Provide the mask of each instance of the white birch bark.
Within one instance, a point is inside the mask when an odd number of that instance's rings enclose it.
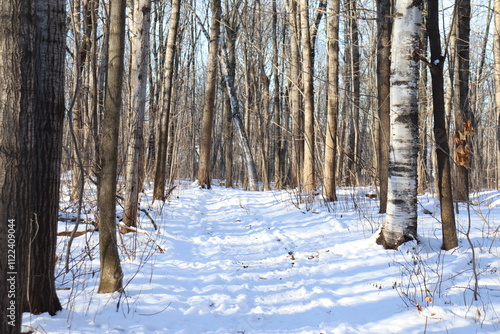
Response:
[[[392,40],[392,53],[390,103],[391,107],[390,124],[391,122],[388,195],[387,215],[380,235],[377,242],[387,248],[395,249],[404,242],[417,238],[417,167],[418,145],[418,86],[419,68],[418,64],[419,54],[419,37],[421,29],[421,0],[396,0]]]

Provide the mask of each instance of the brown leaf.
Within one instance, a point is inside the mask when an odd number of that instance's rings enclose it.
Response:
[[[423,311],[420,305],[419,304],[418,302],[415,306],[417,307],[418,311],[422,312]]]
[[[430,303],[434,303],[433,302],[430,296],[427,295],[425,298],[426,301]]]

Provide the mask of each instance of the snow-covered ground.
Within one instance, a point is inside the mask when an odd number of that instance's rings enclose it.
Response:
[[[314,333],[500,333],[500,303],[499,252],[500,192],[487,192],[476,195],[471,210],[471,240],[474,246],[476,271],[479,278],[479,301],[473,301],[474,278],[471,248],[464,234],[467,230],[468,218],[466,207],[460,204],[459,213],[460,247],[448,252],[440,251],[439,208],[431,195],[420,198],[419,227],[420,244],[408,243],[398,251],[387,251],[376,245],[374,235],[384,217],[378,213],[378,202],[364,195],[369,189],[340,189],[338,202],[326,205],[319,196],[301,201],[295,191],[250,192],[216,187],[212,190],[200,190],[193,184],[181,184],[173,192],[168,203],[151,202],[150,194],[143,195],[141,206],[147,210],[158,226],[156,231],[148,217],[142,212],[139,233],[119,234],[119,246],[124,274],[124,293],[98,294],[99,258],[96,232],[90,232],[74,240],[69,273],[63,271],[68,236],[59,236],[57,279],[58,293],[65,309],[55,316],[24,314],[25,329],[40,333]],[[59,231],[70,231],[75,223],[61,221]],[[60,205],[65,213],[74,210],[67,201]],[[91,229],[92,225],[82,224],[80,230]],[[95,208],[87,207],[89,220]]]

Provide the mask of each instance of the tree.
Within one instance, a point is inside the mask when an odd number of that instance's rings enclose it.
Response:
[[[234,76],[235,70],[229,66],[231,63],[225,41],[225,34],[222,32],[220,45],[221,47],[221,67],[228,94],[230,99],[230,103],[232,114],[232,120],[238,134],[248,178],[249,187],[251,191],[257,191],[259,188],[256,167],[251,152],[248,140],[240,115]],[[227,31],[227,23],[221,28]]]
[[[309,18],[309,0],[300,0],[300,12],[302,43],[302,56],[303,66],[302,79],[304,87],[304,153],[303,186],[305,191],[312,191],[316,189],[315,178],[315,149],[314,126],[314,99],[313,70],[314,66],[312,52]]]
[[[336,196],[335,170],[337,151],[337,124],[339,100],[339,24],[340,0],[330,0],[330,14],[328,18],[328,103],[327,120],[325,144],[324,182],[323,195],[327,201],[336,201]]]
[[[473,117],[470,106],[469,87],[470,61],[470,47],[469,43],[470,37],[470,29],[471,7],[470,0],[458,0],[455,9],[457,13],[458,34],[456,39],[457,65],[457,72],[456,82],[458,99],[459,105],[455,107],[455,143],[455,160],[457,168],[458,177],[456,186],[457,188],[457,201],[468,201],[469,197],[469,183],[470,149],[471,143],[466,133],[468,124],[474,124]]]
[[[403,243],[417,238],[417,166],[418,146],[414,144],[418,142],[418,89],[421,16],[422,12],[421,1],[405,0],[396,0],[392,37],[392,41],[400,41],[392,44],[391,51],[392,56],[390,100],[391,110],[391,133],[390,142],[391,150],[390,155],[387,215],[376,242],[388,249],[396,249]]]
[[[23,310],[37,313],[48,312],[52,315],[62,308],[55,291],[54,276],[56,235],[59,195],[61,151],[64,110],[65,8],[64,1],[36,1],[0,1],[1,20],[0,25],[0,116],[0,228],[1,252],[6,255],[0,260],[0,270],[3,283],[0,287],[2,314],[0,324],[2,333],[20,333]]]
[[[496,136],[497,168],[497,187],[500,188],[500,0],[495,0],[494,3],[494,45],[493,50],[494,54],[495,84],[495,95],[496,123],[497,128],[496,132]]]
[[[35,1],[25,0],[1,0],[0,7],[2,18],[0,22],[0,92],[0,162],[0,248],[3,255],[0,260],[0,275],[2,282],[0,286],[0,305],[1,309],[0,328],[3,333],[20,333],[21,324],[24,300],[25,302],[28,271],[27,261],[28,249],[22,245],[28,245],[30,227],[33,216],[31,196],[31,178],[33,174],[32,166],[34,155],[34,142],[33,133],[30,129],[34,107],[33,55],[34,51],[34,35],[35,31],[32,8]]]
[[[219,42],[221,11],[221,0],[211,0],[212,14],[210,32],[209,50],[205,90],[201,138],[200,157],[198,171],[198,180],[200,187],[210,189],[211,185],[210,175],[211,161],[210,157],[212,141],[212,126],[215,104],[215,99],[217,84],[217,69]]]
[[[289,103],[291,112],[292,126],[292,146],[291,151],[292,179],[291,186],[296,187],[300,185],[302,181],[302,174],[304,154],[303,121],[303,115],[301,93],[301,67],[300,46],[301,32],[299,24],[300,21],[297,8],[297,2],[293,0],[287,0],[286,4],[288,20],[291,31],[290,42],[290,67],[288,76],[290,81],[289,94]]]
[[[139,0],[134,2],[133,7],[132,31],[131,80],[131,96],[130,119],[131,142],[128,148],[126,166],[125,195],[123,221],[127,226],[137,226],[137,218],[140,186],[140,169],[144,148],[143,130],[146,104],[146,94],[150,38],[151,8],[151,0]]]
[[[442,225],[443,242],[442,247],[445,251],[458,246],[458,243],[453,205],[453,197],[451,183],[451,175],[450,152],[448,141],[448,135],[446,127],[446,120],[444,96],[444,88],[443,69],[445,57],[441,54],[441,40],[439,28],[439,11],[438,0],[428,0],[428,7],[427,31],[429,35],[431,58],[429,65],[432,79],[434,126],[434,136],[436,143],[437,169],[437,181],[439,194]]]
[[[53,315],[62,308],[56,293],[55,282],[56,246],[59,206],[59,190],[60,186],[63,130],[63,124],[65,109],[65,50],[66,28],[65,1],[61,0],[42,1],[38,0],[34,3],[37,15],[35,40],[34,77],[35,88],[34,97],[34,112],[32,120],[35,141],[34,145],[33,176],[32,181],[31,196],[34,214],[30,230],[29,272],[27,302],[25,310],[35,314],[46,312]]]
[[[167,42],[165,54],[165,60],[163,102],[163,109],[160,115],[159,133],[156,152],[156,164],[154,180],[154,193],[153,195],[155,200],[165,200],[165,185],[167,173],[168,130],[170,125],[170,114],[172,106],[172,90],[174,71],[174,63],[176,47],[177,34],[180,16],[180,0],[172,0],[170,25],[167,38]]]
[[[103,119],[101,169],[98,200],[99,220],[100,276],[99,293],[108,293],[122,290],[123,273],[121,268],[117,245],[116,214],[117,166],[118,146],[118,136],[120,113],[122,106],[122,89],[124,69],[125,14],[126,0],[110,0],[109,29],[109,52],[105,101]]]
[[[391,13],[391,0],[377,0],[377,32],[378,36],[377,51],[377,85],[378,89],[377,94],[378,117],[379,115],[378,126],[378,174],[380,186],[380,204],[379,213],[386,213],[387,207],[388,178],[389,154],[390,148],[389,144],[390,138],[390,95],[391,37],[392,24]]]

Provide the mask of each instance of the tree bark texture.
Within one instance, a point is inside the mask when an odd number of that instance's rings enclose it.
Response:
[[[417,169],[418,143],[418,90],[420,38],[422,9],[420,1],[404,0],[396,0],[392,39],[400,42],[392,44],[391,87],[390,96],[391,114],[390,161],[389,168],[388,201],[386,218],[376,242],[388,249],[396,249],[403,243],[417,238]]]
[[[28,260],[29,272],[27,302],[25,310],[35,314],[47,312],[53,315],[62,308],[56,293],[55,282],[56,246],[59,206],[59,193],[61,174],[60,170],[62,155],[63,124],[65,109],[65,55],[66,24],[65,1],[55,0],[45,1],[37,0],[35,7],[36,17],[35,52],[35,86],[33,127],[35,142],[32,186],[32,199],[34,207],[34,215],[30,230],[31,242],[30,255]]]
[[[389,167],[390,135],[390,87],[391,45],[391,39],[392,21],[391,16],[392,12],[391,8],[392,0],[377,0],[377,30],[378,34],[377,55],[377,75],[378,87],[377,96],[379,121],[378,134],[378,172],[380,191],[380,204],[379,213],[386,213],[387,207],[388,179],[389,175],[388,165]]]
[[[314,102],[313,69],[314,67],[312,53],[309,17],[309,0],[301,0],[300,5],[300,10],[302,45],[302,56],[303,68],[302,77],[304,88],[304,163],[302,184],[305,191],[313,191],[316,189],[315,166],[315,145],[314,122]]]
[[[211,167],[211,156],[212,134],[213,121],[217,83],[217,68],[219,44],[220,25],[221,13],[221,0],[211,0],[212,14],[210,32],[209,50],[205,90],[201,136],[200,154],[198,170],[198,180],[200,187],[210,189],[211,187],[210,171]]]
[[[471,142],[469,138],[462,141],[458,132],[464,130],[464,124],[470,121],[474,124],[472,112],[470,106],[469,86],[470,68],[470,30],[471,8],[470,0],[458,0],[456,4],[458,30],[456,39],[457,65],[458,72],[456,78],[459,90],[454,93],[458,95],[459,106],[455,106],[455,119],[456,139],[455,152],[459,151],[463,149],[468,157],[468,165],[463,164],[456,160],[457,164],[457,181],[456,185],[457,191],[457,201],[467,202],[469,198],[469,171],[471,154],[470,153]],[[457,157],[457,152],[454,156]]]
[[[496,174],[497,184],[497,188],[500,188],[500,0],[494,0],[494,45],[493,50],[494,54],[495,82],[495,98],[496,122],[496,145],[497,163]]]
[[[246,169],[249,189],[252,191],[258,191],[259,187],[256,167],[253,158],[248,139],[240,115],[236,89],[235,85],[234,68],[230,69],[230,61],[229,56],[225,42],[225,34],[221,34],[221,67],[228,94],[229,94],[233,123],[236,129],[241,147]],[[226,29],[225,25],[222,29]]]
[[[301,71],[300,40],[301,38],[300,21],[297,1],[288,0],[286,1],[288,21],[291,30],[290,43],[290,63],[289,78],[290,82],[289,95],[289,104],[291,112],[292,126],[292,148],[291,155],[292,175],[291,186],[296,187],[300,185],[303,179],[302,175],[304,155],[304,139],[303,135],[304,121],[302,105],[301,88]]]
[[[443,240],[442,247],[445,250],[449,250],[458,246],[455,218],[453,205],[452,182],[450,156],[450,151],[448,143],[448,135],[446,127],[446,121],[444,95],[444,83],[443,74],[444,58],[441,52],[441,41],[439,27],[439,7],[438,0],[428,0],[428,10],[427,29],[429,37],[431,56],[430,67],[431,71],[433,100],[434,128],[434,136],[436,143],[437,169],[437,180],[440,204]]]
[[[180,16],[180,0],[172,0],[172,8],[166,48],[164,76],[163,108],[159,115],[160,119],[158,131],[159,132],[157,144],[155,165],[156,164],[154,180],[154,193],[153,195],[155,200],[165,200],[165,189],[167,173],[167,163],[168,135],[171,107],[172,109],[172,88],[174,72],[174,62],[176,50],[176,42]]]
[[[327,120],[325,144],[325,151],[323,196],[328,201],[336,201],[336,175],[335,170],[337,155],[337,137],[339,98],[339,24],[340,4],[340,0],[329,0],[329,8],[330,14],[328,17],[328,93]]]
[[[131,60],[131,106],[129,114],[130,119],[131,141],[127,153],[125,188],[125,195],[123,221],[127,226],[137,226],[137,222],[139,202],[139,194],[141,186],[140,182],[140,168],[145,147],[143,133],[146,103],[146,93],[149,59],[150,31],[151,0],[139,0],[134,2],[133,7],[132,31]]]
[[[100,278],[98,293],[109,293],[121,290],[123,277],[117,245],[116,214],[118,136],[120,113],[122,106],[122,89],[124,70],[125,13],[126,0],[110,0],[109,31],[109,52],[105,101],[104,108],[102,136],[101,176],[98,203],[99,215]]]
[[[34,150],[34,142],[31,117],[34,111],[34,60],[32,56],[34,52],[34,1],[28,0],[0,0],[0,93],[0,153],[0,250],[3,255],[0,259],[0,277],[2,282],[0,286],[0,331],[7,334],[20,332],[27,284],[28,268],[27,264],[29,236],[33,204],[30,197],[32,193],[31,184]]]

